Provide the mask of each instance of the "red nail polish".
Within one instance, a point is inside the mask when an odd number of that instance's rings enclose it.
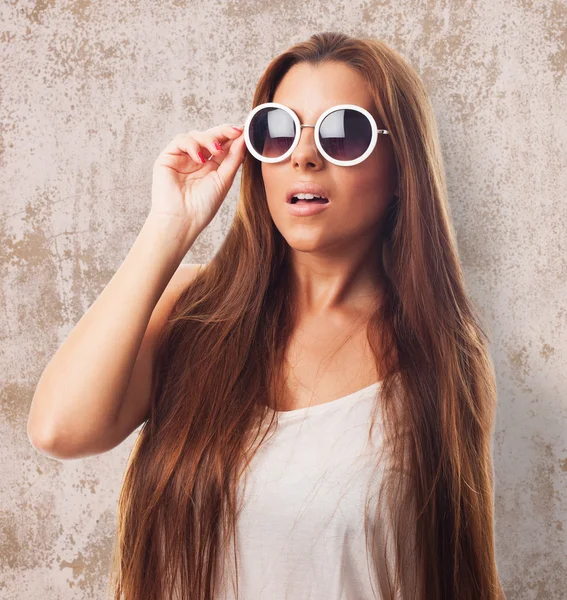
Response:
[[[202,163],[205,163],[206,162],[205,159],[200,151],[197,152],[197,153]]]
[[[217,150],[222,150],[222,147],[215,139],[214,143]]]

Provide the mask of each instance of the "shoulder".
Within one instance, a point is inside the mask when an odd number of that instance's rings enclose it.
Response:
[[[181,263],[168,284],[169,291],[173,296],[177,296],[193,281],[201,270],[206,265],[194,263]]]
[[[178,269],[179,273],[179,278],[188,282],[191,282],[197,275],[206,265],[194,263],[181,263]]]
[[[167,316],[177,300],[182,293],[192,282],[205,265],[192,263],[181,263],[172,276],[166,287],[158,304],[158,312],[162,312]]]

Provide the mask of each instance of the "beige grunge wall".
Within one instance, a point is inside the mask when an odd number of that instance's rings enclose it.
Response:
[[[490,328],[500,399],[494,439],[497,563],[508,599],[560,600],[567,597],[567,208],[566,127],[567,3],[554,1],[399,2],[375,1],[249,2],[130,1],[115,2],[10,0],[1,4],[0,167],[1,330],[0,375],[0,599],[58,600],[104,598],[119,487],[136,432],[112,452],[82,460],[58,462],[35,451],[26,436],[26,421],[34,389],[45,365],[121,264],[138,233],[150,207],[151,171],[156,155],[175,134],[227,122],[242,123],[249,109],[256,80],[274,54],[316,31],[333,30],[385,39],[416,67],[428,88],[437,116],[460,255],[474,297]],[[232,221],[240,173],[225,204],[185,258],[187,262],[206,262],[215,252]]]

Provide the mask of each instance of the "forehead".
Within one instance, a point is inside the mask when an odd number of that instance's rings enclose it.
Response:
[[[305,63],[296,64],[289,69],[276,88],[272,101],[280,103],[292,109],[302,122],[313,123],[326,109],[339,104],[352,104],[363,107],[376,117],[376,112],[373,99],[368,90],[366,82],[362,76],[354,69],[343,63],[324,63],[316,66]]]

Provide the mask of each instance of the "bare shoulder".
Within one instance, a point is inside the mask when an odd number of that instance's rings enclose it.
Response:
[[[175,274],[178,276],[180,283],[184,282],[189,283],[192,281],[205,265],[197,263],[181,263]]]
[[[199,273],[201,269],[205,267],[206,265],[198,263],[180,263],[180,271],[187,277],[189,281],[193,279],[195,275]]]
[[[167,303],[173,303],[181,293],[196,277],[205,265],[194,263],[181,263],[168,284],[166,288]]]

